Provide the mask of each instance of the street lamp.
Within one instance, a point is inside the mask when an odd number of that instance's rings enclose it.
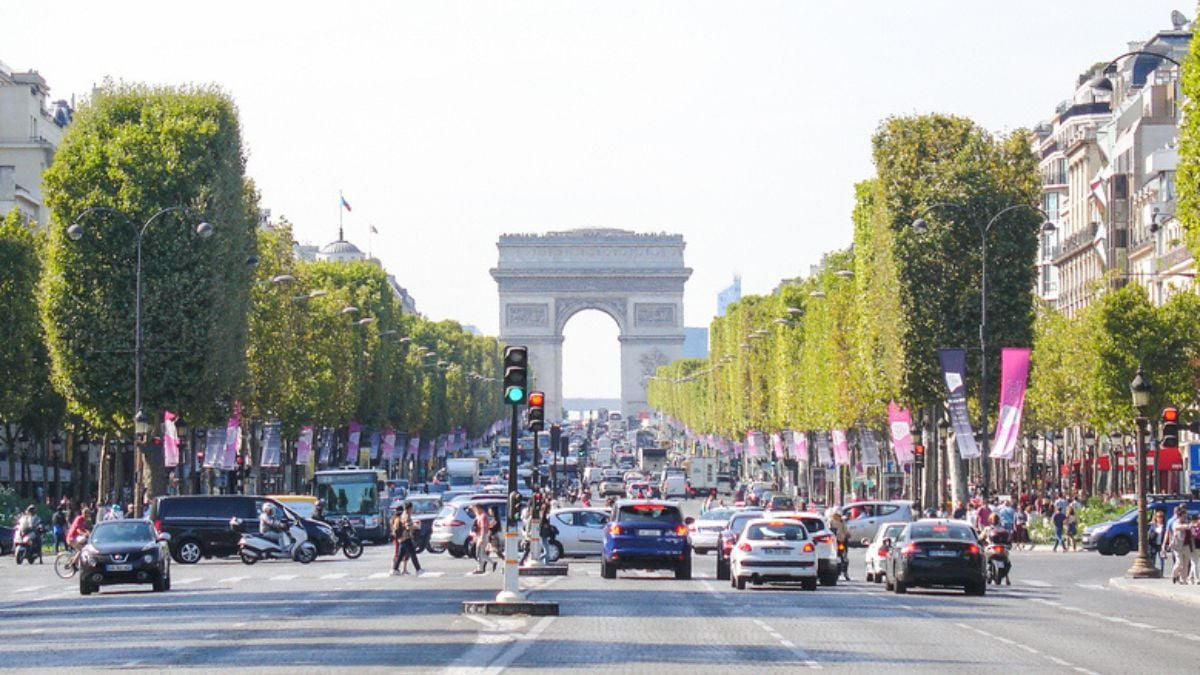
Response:
[[[987,356],[987,277],[988,235],[992,227],[1003,215],[1018,209],[1030,209],[1036,211],[1046,219],[1041,226],[1041,232],[1046,233],[1053,232],[1057,229],[1044,210],[1030,204],[1021,203],[1008,206],[995,213],[985,224],[978,227],[981,242],[980,317],[979,329],[981,382],[980,395],[981,425],[981,464],[983,489],[985,497],[990,490],[989,427],[989,416]],[[942,208],[963,209],[963,205],[940,201],[929,206],[912,222],[913,229],[919,233],[925,233],[929,227],[923,216],[936,209]]]
[[[1130,386],[1134,407],[1137,411],[1136,423],[1136,446],[1135,450],[1136,472],[1136,488],[1138,504],[1137,520],[1138,532],[1138,552],[1133,564],[1126,573],[1128,577],[1137,579],[1160,578],[1162,574],[1150,559],[1148,543],[1145,462],[1145,436],[1149,421],[1145,414],[1150,402],[1152,386],[1139,363],[1136,375]]]
[[[1123,59],[1130,56],[1143,55],[1155,57],[1169,62],[1182,69],[1182,64],[1178,61],[1161,53],[1144,50],[1134,50],[1122,54],[1111,60],[1101,71],[1101,73],[1089,81],[1089,85],[1092,89],[1113,92],[1113,85],[1108,76],[1116,73],[1116,64]]]
[[[151,224],[165,214],[179,212],[201,214],[198,210],[191,207],[181,206],[163,208],[153,214],[141,225],[131,216],[121,211],[109,207],[96,206],[87,208],[72,219],[66,230],[67,237],[74,242],[80,241],[87,232],[81,221],[94,212],[103,212],[118,216],[133,226],[136,248],[135,291],[134,398],[135,444],[149,433],[149,426],[143,409],[141,391],[141,375],[144,347],[142,324],[142,300],[143,240]],[[142,460],[140,449],[135,449],[134,517],[141,518],[143,509]],[[214,233],[214,226],[201,219],[194,227],[195,234],[202,239],[207,239]]]

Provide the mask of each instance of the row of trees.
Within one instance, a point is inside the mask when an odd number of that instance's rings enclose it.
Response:
[[[710,325],[710,358],[678,361],[660,368],[649,388],[650,403],[699,432],[740,439],[750,430],[850,428],[857,424],[884,430],[889,400],[914,409],[927,420],[940,419],[945,392],[936,353],[940,347],[966,347],[969,400],[978,419],[981,236],[987,239],[988,363],[991,401],[997,401],[1000,347],[1033,346],[1026,429],[1058,429],[1081,425],[1104,431],[1130,430],[1133,416],[1128,387],[1140,362],[1156,381],[1156,404],[1193,405],[1200,380],[1200,340],[1185,329],[1184,319],[1197,308],[1198,297],[1186,293],[1155,309],[1140,286],[1128,285],[1103,295],[1100,301],[1072,321],[1048,307],[1036,307],[1033,295],[1038,232],[1044,219],[1033,207],[1006,212],[984,233],[990,218],[1013,204],[1036,205],[1039,192],[1037,164],[1024,131],[998,138],[964,118],[928,115],[885,120],[873,140],[876,175],[856,186],[853,247],[825,254],[819,273],[782,285],[773,295],[745,297]],[[912,225],[919,216],[928,221],[924,231]]]
[[[48,233],[36,233],[13,212],[0,228],[0,297],[6,320],[0,323],[0,418],[11,450],[17,434],[67,429],[70,437],[128,438],[133,427],[136,245],[142,227],[143,408],[151,418],[171,409],[192,425],[223,424],[235,400],[243,403],[243,417],[281,420],[286,438],[294,438],[300,424],[342,426],[351,420],[434,436],[460,426],[479,436],[501,413],[501,404],[488,380],[498,372],[501,355],[497,340],[473,336],[455,322],[433,322],[403,313],[382,269],[370,262],[306,263],[294,258],[291,226],[259,228],[258,195],[246,172],[237,112],[229,95],[210,87],[167,88],[107,83],[78,113],[44,179],[52,220]],[[161,463],[144,478],[162,489]],[[200,219],[213,224],[212,237],[197,236]]]

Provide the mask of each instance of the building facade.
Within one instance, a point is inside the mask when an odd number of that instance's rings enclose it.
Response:
[[[50,165],[73,114],[72,106],[63,100],[48,102],[49,88],[44,78],[37,71],[16,72],[0,61],[0,217],[15,208],[44,228],[49,223],[49,212],[44,203],[41,190],[42,174]]]

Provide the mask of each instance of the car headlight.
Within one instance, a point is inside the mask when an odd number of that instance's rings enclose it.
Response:
[[[1098,524],[1086,529],[1085,533],[1096,535],[1102,534],[1111,528],[1111,524]]]
[[[142,559],[144,563],[149,564],[154,561],[154,555],[150,553],[146,553],[148,554],[143,555]]]

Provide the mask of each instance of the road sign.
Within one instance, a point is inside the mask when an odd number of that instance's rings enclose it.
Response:
[[[1188,449],[1190,464],[1190,471],[1193,475],[1200,474],[1200,443],[1188,443]]]

